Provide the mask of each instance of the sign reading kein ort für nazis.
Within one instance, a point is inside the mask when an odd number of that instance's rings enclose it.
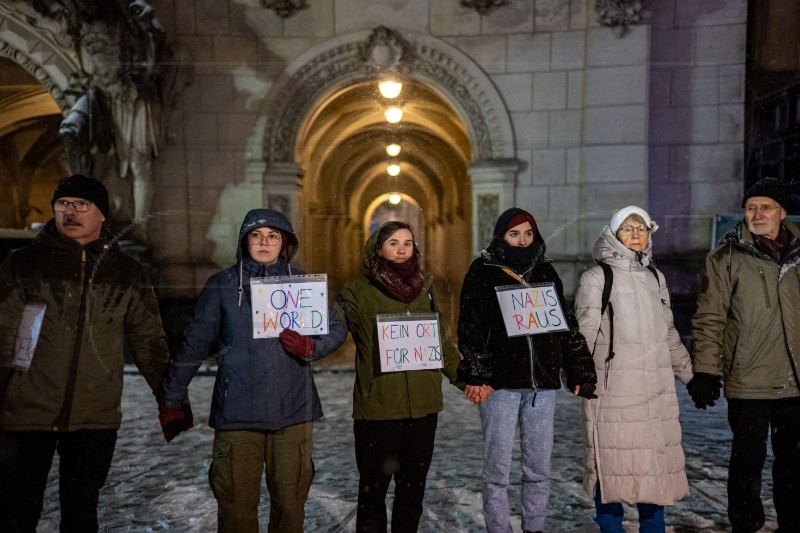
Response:
[[[442,352],[438,313],[429,314],[377,315],[377,329],[379,345],[379,354],[382,372],[436,369],[442,368]]]

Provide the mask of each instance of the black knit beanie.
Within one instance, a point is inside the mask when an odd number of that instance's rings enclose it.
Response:
[[[749,187],[746,192],[742,201],[742,207],[744,207],[748,199],[754,197],[767,197],[772,199],[785,209],[788,207],[788,199],[784,187],[783,182],[775,178],[767,177],[758,181]]]
[[[498,218],[494,230],[494,237],[502,237],[509,229],[526,221],[530,223],[535,237],[537,230],[537,225],[533,216],[528,212],[520,208],[512,207],[503,212]]]
[[[96,205],[104,217],[108,217],[109,211],[109,197],[107,189],[100,181],[95,178],[78,174],[74,174],[60,180],[56,188],[51,203],[52,207],[59,198],[70,197],[79,198],[90,201]]]

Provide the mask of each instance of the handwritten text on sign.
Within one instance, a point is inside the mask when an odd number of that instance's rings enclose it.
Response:
[[[253,333],[253,338],[265,338],[276,337],[285,329],[292,329],[303,335],[319,335],[328,333],[328,295],[326,274],[289,276],[251,279],[251,290]]]
[[[509,337],[545,333],[557,331],[567,331],[568,329],[556,290],[553,283],[526,285],[512,285],[496,287],[496,291],[505,326]]]
[[[382,372],[388,372],[443,368],[438,313],[429,314],[395,315],[377,315],[377,328],[379,344],[379,353]]]

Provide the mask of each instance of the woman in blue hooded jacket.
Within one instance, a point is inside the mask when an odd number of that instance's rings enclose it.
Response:
[[[202,363],[211,355],[217,356],[218,368],[213,394],[209,424],[215,431],[209,482],[218,504],[218,531],[258,531],[258,511],[262,473],[265,467],[270,503],[269,532],[303,532],[304,506],[313,476],[312,449],[312,421],[322,416],[321,405],[311,371],[311,363],[333,352],[345,339],[347,331],[329,307],[329,332],[325,335],[304,336],[287,328],[276,338],[253,338],[250,290],[250,278],[304,274],[289,264],[298,249],[298,240],[289,222],[281,213],[266,209],[254,209],[247,213],[240,229],[236,264],[212,276],[202,290],[192,319],[186,330],[184,343],[168,368],[159,418],[168,441],[190,425],[182,417],[181,400],[186,397],[188,385]]]

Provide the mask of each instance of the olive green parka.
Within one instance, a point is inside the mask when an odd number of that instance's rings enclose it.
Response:
[[[364,275],[347,283],[337,297],[337,304],[345,319],[356,346],[356,377],[353,394],[353,418],[360,420],[394,420],[410,418],[420,418],[443,410],[442,371],[454,385],[461,356],[442,331],[443,368],[390,372],[382,372],[379,358],[378,333],[376,317],[381,314],[431,313],[436,311],[433,278],[428,274],[424,274],[424,286],[417,298],[408,304],[394,299],[387,295]],[[364,250],[365,264],[372,255],[375,244],[373,237],[367,243]]]
[[[754,246],[754,238],[743,221],[738,224],[721,239],[719,246],[707,255],[702,289],[698,299],[698,307],[692,321],[694,371],[724,376],[724,389],[726,398],[743,399],[775,399],[800,396],[797,379],[800,366],[800,243],[800,230],[787,219],[782,223],[791,234],[789,247],[780,264]]]

